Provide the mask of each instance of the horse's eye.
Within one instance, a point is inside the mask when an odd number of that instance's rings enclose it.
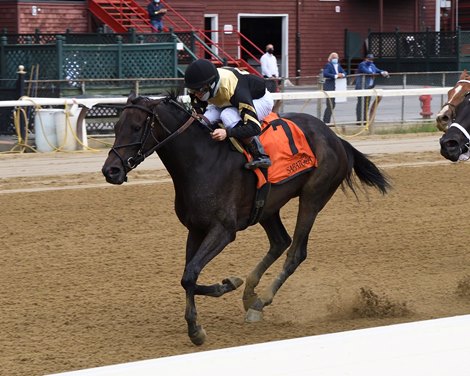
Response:
[[[132,131],[137,132],[139,132],[142,128],[143,127],[139,124],[133,124],[131,127]]]

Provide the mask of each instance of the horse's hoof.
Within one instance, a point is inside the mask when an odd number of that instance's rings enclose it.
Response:
[[[197,346],[198,346],[202,345],[205,341],[207,334],[206,336],[206,332],[201,326],[195,335],[190,335],[190,339],[193,344]]]
[[[230,277],[223,280],[222,283],[225,284],[229,285],[231,288],[231,290],[234,290],[241,286],[244,282],[241,278],[235,277]]]
[[[263,313],[262,311],[258,311],[251,308],[247,310],[245,317],[245,322],[258,322],[262,321],[263,317]]]

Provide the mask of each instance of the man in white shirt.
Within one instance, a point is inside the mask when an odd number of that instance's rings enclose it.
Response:
[[[267,88],[271,92],[275,92],[277,89],[277,81],[272,78],[279,78],[279,72],[277,63],[277,59],[274,54],[274,48],[272,44],[268,44],[266,47],[266,53],[262,55],[260,59],[261,67],[261,73],[264,78],[268,79],[266,83]]]

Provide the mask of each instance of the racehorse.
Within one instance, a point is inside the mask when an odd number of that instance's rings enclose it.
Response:
[[[199,122],[197,116],[178,102],[177,92],[160,99],[137,97],[131,93],[115,127],[115,140],[102,169],[107,182],[120,185],[127,180],[127,174],[153,152],[157,152],[173,181],[175,192],[175,211],[182,224],[188,229],[185,266],[181,282],[186,294],[186,305],[185,316],[190,340],[196,345],[201,345],[206,340],[206,332],[198,322],[195,301],[195,295],[219,297],[242,286],[243,280],[237,277],[229,277],[216,284],[202,285],[197,283],[198,277],[205,266],[236,238],[236,233],[248,227],[257,189],[257,178],[253,172],[243,168],[246,158],[243,154],[234,150],[229,141],[217,142],[210,138],[211,129]],[[303,131],[318,162],[316,167],[281,184],[272,186],[267,197],[259,222],[267,234],[270,244],[269,251],[247,277],[243,297],[246,321],[258,321],[262,319],[263,308],[271,303],[277,291],[287,279],[306,258],[308,237],[317,216],[339,187],[347,186],[355,193],[356,180],[352,170],[363,184],[375,188],[384,195],[391,188],[388,178],[363,154],[346,141],[341,139],[320,120],[307,114],[293,113],[283,116],[295,122]],[[281,220],[280,210],[286,203],[295,197],[299,198],[297,221],[292,240]],[[265,291],[257,294],[255,289],[264,273],[287,249],[287,255],[282,270]]]
[[[454,108],[452,122],[449,126],[440,140],[441,151],[440,152],[442,156],[454,162],[461,160],[464,161],[470,159],[470,98],[467,93],[461,102]]]
[[[453,88],[448,91],[448,99],[436,117],[436,121],[438,129],[446,133],[440,138],[441,155],[450,160],[455,162],[459,160],[468,160],[470,136],[466,127],[465,114],[469,113],[464,109],[468,107],[468,94],[470,94],[470,76],[465,69],[461,74],[459,80]]]
[[[438,114],[437,113],[436,121],[438,129],[445,132],[455,118],[456,114],[456,110],[458,106],[463,100],[470,91],[470,76],[465,69],[461,74],[459,80],[456,84],[452,89],[448,91],[448,97],[447,101],[443,106]]]

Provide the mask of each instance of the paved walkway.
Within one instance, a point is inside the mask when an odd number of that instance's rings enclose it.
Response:
[[[11,154],[0,154],[0,178],[72,174],[96,172],[100,172],[103,164],[108,154],[108,150],[100,151],[75,152],[39,153]],[[440,134],[437,134],[416,136],[412,135],[408,136],[397,136],[397,138],[374,138],[376,137],[356,139],[352,138],[349,140],[357,149],[366,154],[372,154],[418,152],[439,150],[439,141]],[[139,167],[140,170],[147,169],[162,169],[164,167],[157,155],[153,156],[145,160]]]

